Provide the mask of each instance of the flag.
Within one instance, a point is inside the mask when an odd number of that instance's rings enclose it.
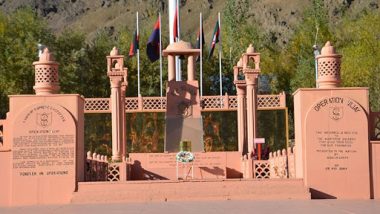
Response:
[[[173,34],[174,42],[176,42],[178,38],[178,9],[176,6],[175,12],[173,24]]]
[[[153,62],[159,59],[161,50],[160,49],[160,43],[159,45],[160,39],[160,23],[159,19],[158,19],[155,24],[153,31],[149,38],[147,45],[147,54],[149,59]]]
[[[212,58],[211,57],[213,54],[216,44],[217,43],[219,42],[220,30],[219,25],[219,21],[217,21],[215,26],[212,38],[211,45],[208,58]]]
[[[196,49],[200,49],[201,48],[201,44],[202,45],[202,49],[205,44],[205,38],[204,36],[203,25],[201,31],[202,34],[199,33],[201,32],[198,30],[196,44]],[[200,41],[200,35],[203,35],[202,36],[202,43]],[[198,62],[200,57],[198,56],[196,60]]]
[[[137,52],[137,51],[139,48],[139,36],[136,30],[134,33],[134,34],[130,47],[129,53],[129,57],[133,57]]]

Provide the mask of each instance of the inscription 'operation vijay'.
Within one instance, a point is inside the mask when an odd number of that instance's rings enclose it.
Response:
[[[314,110],[318,112],[319,111],[330,104],[339,104],[348,106],[351,109],[355,112],[360,112],[361,107],[357,104],[349,99],[341,97],[329,97],[331,98],[326,98],[318,102],[313,108]]]

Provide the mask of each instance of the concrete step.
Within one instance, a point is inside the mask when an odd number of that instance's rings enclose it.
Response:
[[[176,181],[138,181],[116,182],[82,182],[78,184],[78,191],[73,194],[72,203],[110,203],[135,202],[158,201],[172,201],[195,200],[230,200],[255,199],[259,200],[280,199],[310,199],[310,194],[308,188],[304,187],[302,179],[277,179],[267,180],[228,179],[224,180],[198,180]]]

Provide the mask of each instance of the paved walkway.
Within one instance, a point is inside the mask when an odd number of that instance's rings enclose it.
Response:
[[[257,214],[272,214],[276,213],[285,214],[301,214],[305,213],[310,214],[357,214],[380,214],[380,201],[372,200],[355,200],[351,201],[333,200],[285,200],[281,201],[195,201],[191,201],[139,203],[109,204],[77,204],[50,206],[34,206],[26,207],[6,208],[0,207],[0,214],[43,214],[47,213],[56,214],[78,213],[101,214],[123,214],[127,213],[146,214],[156,213],[175,214],[200,214],[204,213],[211,214],[231,213],[236,214],[252,213]]]

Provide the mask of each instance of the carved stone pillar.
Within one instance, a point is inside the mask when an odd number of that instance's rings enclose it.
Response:
[[[247,153],[248,151],[247,145],[247,141],[246,122],[247,124],[246,117],[246,92],[246,88],[245,84],[236,84],[237,94],[237,103],[238,107],[237,112],[238,134],[238,151],[243,155]]]
[[[122,76],[110,76],[111,90],[111,98],[112,130],[112,160],[116,161],[120,161],[121,159],[122,136],[122,118],[120,114],[121,112],[121,86]]]
[[[250,45],[247,50],[245,54],[243,54],[243,72],[245,77],[247,94],[247,125],[248,147],[248,151],[249,155],[254,154],[255,145],[254,144],[254,139],[257,138],[257,82],[260,71],[259,63],[260,61],[260,53],[256,53],[252,45]],[[253,66],[249,65],[249,60],[253,60]]]
[[[123,95],[121,85],[122,87],[122,81],[127,79],[127,69],[123,67],[124,63],[123,61],[124,55],[119,55],[118,50],[115,46],[110,53],[110,56],[107,56],[107,74],[110,79],[111,91],[111,95],[110,97],[111,101],[110,105],[111,105],[112,132],[112,161],[120,161],[122,157],[123,153],[123,136],[125,133],[123,130],[123,115],[125,118],[124,102],[125,98],[122,102]]]
[[[127,152],[127,133],[126,129],[127,125],[126,124],[125,105],[125,95],[127,87],[127,83],[125,79],[121,84],[121,107],[120,112],[122,119],[122,143],[121,154],[123,158],[123,161],[125,161],[125,159]]]

